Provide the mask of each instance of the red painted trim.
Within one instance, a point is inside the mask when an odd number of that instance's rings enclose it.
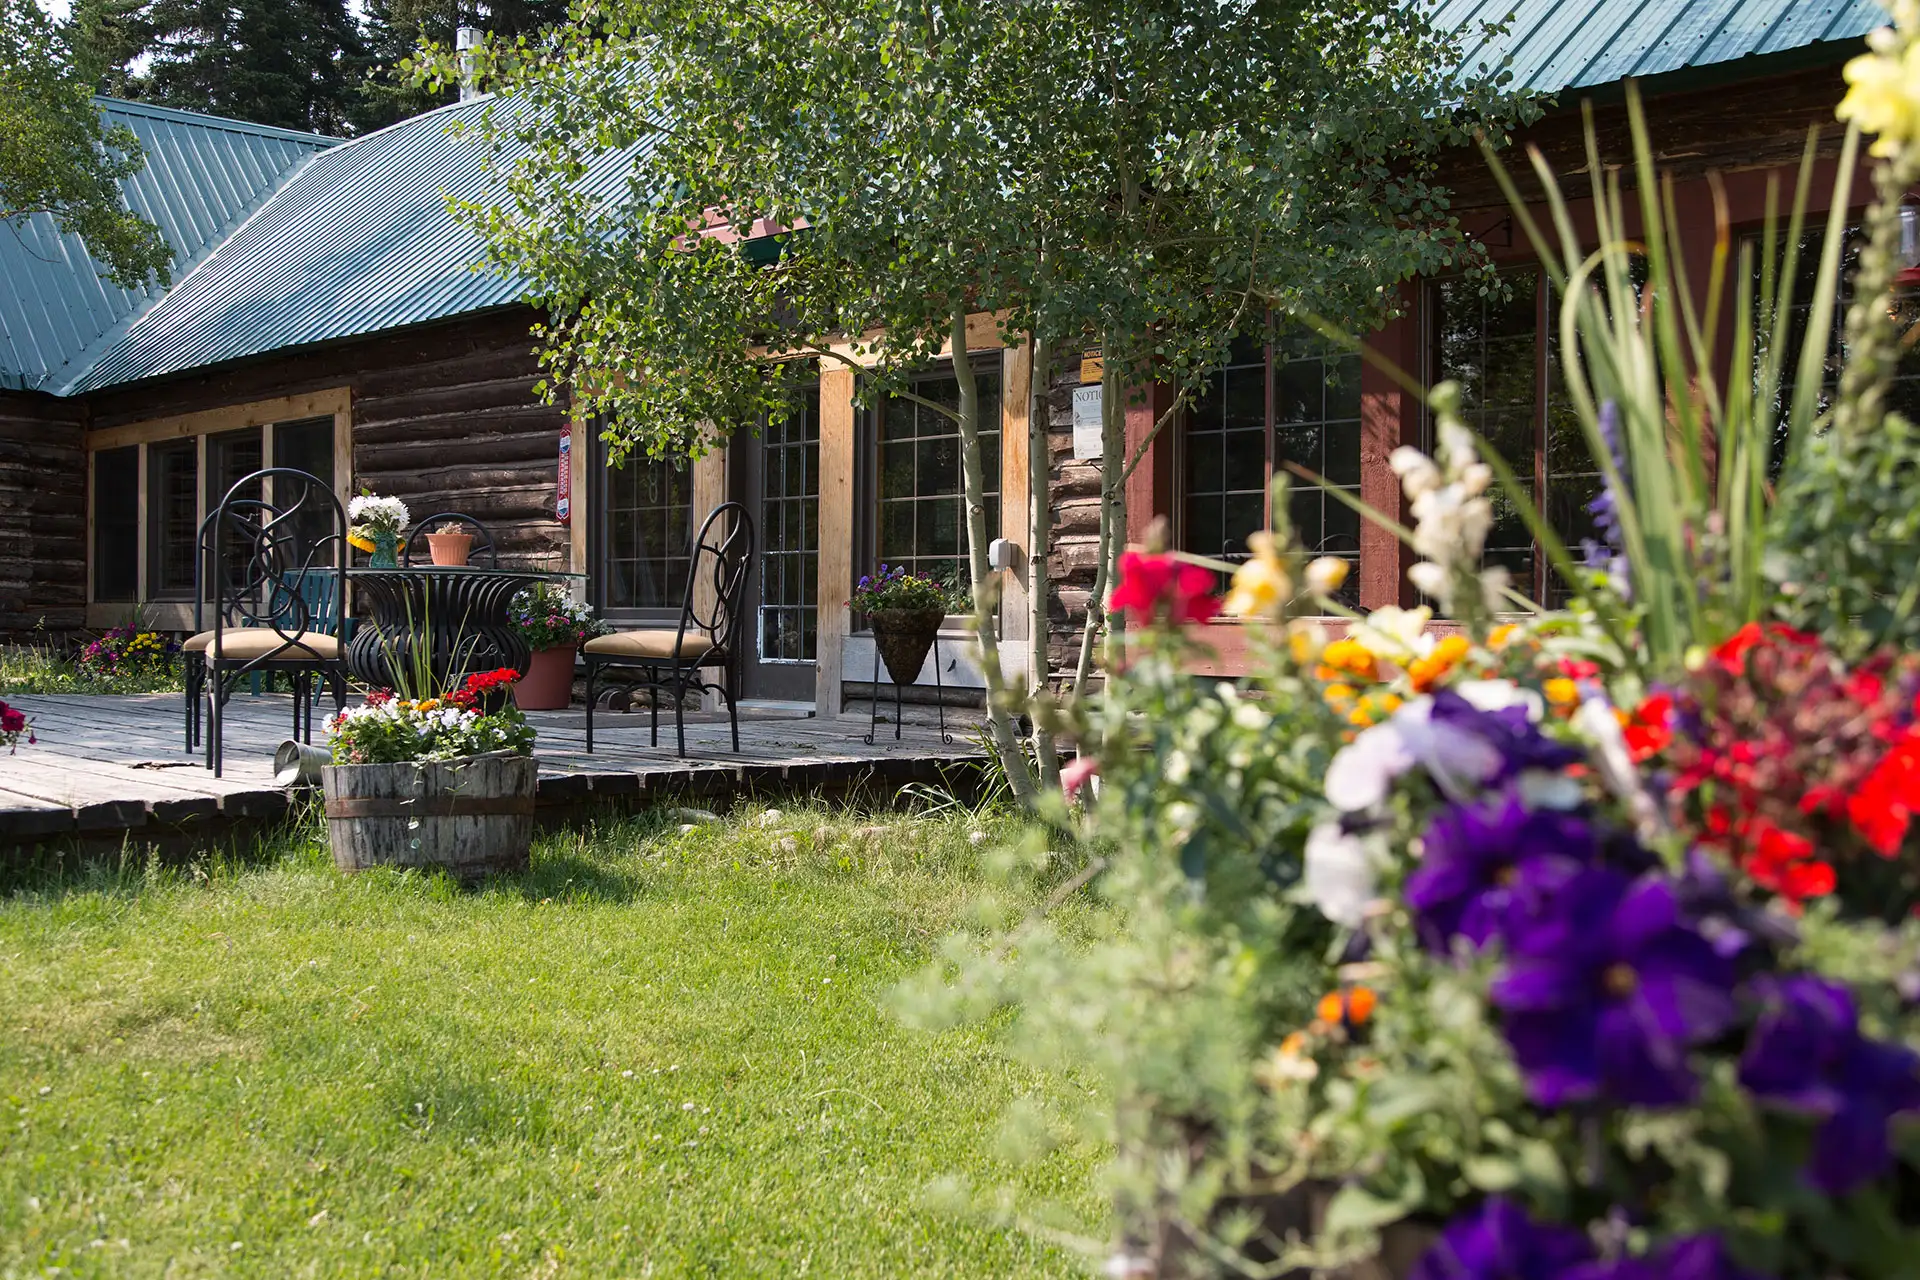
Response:
[[[1162,516],[1173,522],[1173,470],[1179,432],[1177,425],[1171,424],[1153,443],[1125,486],[1128,544],[1144,544],[1154,518]],[[1151,387],[1130,393],[1125,412],[1126,459],[1103,460],[1103,465],[1124,467],[1173,400],[1172,388],[1155,382]]]
[[[1422,412],[1419,400],[1370,360],[1363,362],[1361,381],[1361,499],[1404,526],[1409,520],[1400,486],[1389,465],[1390,454],[1401,445],[1420,443]],[[1363,520],[1360,535],[1360,605],[1365,610],[1411,602],[1404,574],[1413,561],[1412,554],[1391,531],[1370,520]],[[1368,349],[1416,379],[1423,375],[1419,338],[1424,322],[1418,305],[1423,291],[1417,282],[1401,287],[1403,315],[1366,340]]]

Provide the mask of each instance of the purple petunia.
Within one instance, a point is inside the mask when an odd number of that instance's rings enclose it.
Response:
[[[1440,737],[1456,734],[1475,737],[1498,753],[1500,764],[1492,776],[1481,779],[1483,785],[1497,785],[1530,770],[1557,772],[1585,758],[1579,748],[1547,738],[1534,722],[1527,706],[1516,704],[1485,710],[1451,689],[1441,689],[1433,693],[1430,723]]]
[[[1886,1130],[1894,1115],[1920,1110],[1920,1058],[1904,1047],[1869,1040],[1860,1034],[1853,997],[1844,986],[1809,975],[1764,979],[1759,985],[1763,1008],[1740,1064],[1740,1083],[1759,1097],[1821,1118],[1806,1176],[1819,1190],[1840,1195],[1885,1172],[1893,1160]]]
[[[1494,1196],[1472,1213],[1455,1219],[1414,1268],[1409,1280],[1557,1280],[1573,1267],[1593,1259],[1593,1249],[1584,1234],[1569,1227],[1535,1222],[1518,1204],[1504,1197]]]
[[[1510,916],[1505,933],[1509,960],[1489,993],[1504,1015],[1504,1032],[1534,1100],[1548,1106],[1602,1096],[1630,1105],[1669,1106],[1690,1100],[1698,1084],[1687,1059],[1690,1048],[1716,1038],[1735,1021],[1734,969],[1696,929],[1682,919],[1673,886],[1658,875],[1634,880],[1611,868],[1595,868],[1555,885],[1526,913]]]
[[[1756,1274],[1736,1265],[1728,1255],[1723,1244],[1715,1237],[1702,1235],[1673,1241],[1650,1257],[1583,1264],[1564,1273],[1558,1280],[1759,1280]]]
[[[1509,794],[1482,803],[1453,805],[1438,814],[1425,833],[1421,863],[1407,880],[1404,898],[1417,914],[1420,934],[1430,950],[1446,954],[1457,936],[1480,948],[1592,864],[1599,844],[1592,826],[1578,815],[1551,810],[1530,810]]]

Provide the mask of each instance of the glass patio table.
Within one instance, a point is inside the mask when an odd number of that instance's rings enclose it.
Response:
[[[414,671],[424,643],[434,685],[443,688],[458,676],[508,667],[526,672],[531,648],[507,620],[511,601],[518,592],[534,583],[585,581],[586,574],[532,569],[416,565],[396,568],[355,567],[343,570],[353,590],[359,624],[346,648],[345,663],[351,675],[371,688],[397,688],[396,674]]]

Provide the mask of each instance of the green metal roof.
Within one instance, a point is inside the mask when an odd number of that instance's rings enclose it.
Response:
[[[484,254],[479,236],[448,209],[448,198],[477,199],[487,194],[494,179],[483,163],[488,144],[479,134],[452,131],[490,108],[512,110],[510,103],[484,96],[430,112],[335,147],[315,157],[62,391],[70,394],[309,344],[334,341],[511,304],[523,297],[525,281],[476,268]],[[589,195],[604,200],[625,199],[632,151],[609,152],[594,163],[581,183]]]
[[[1890,21],[1876,0],[1516,0],[1437,0],[1432,10],[1437,27],[1461,34],[1468,65],[1496,66],[1509,55],[1517,86],[1545,94],[1736,62],[1741,59],[1808,49],[1833,42],[1835,58],[1851,51],[1867,32]],[[1485,39],[1479,28],[1507,17],[1514,15],[1507,35]]]
[[[474,269],[483,256],[479,237],[449,214],[446,197],[479,198],[489,189],[480,141],[448,130],[499,103],[485,97],[437,110],[297,161],[264,203],[177,279],[169,293],[67,364],[47,389],[68,394],[167,375],[302,345],[334,341],[510,304],[524,297],[524,282]],[[1861,35],[1888,20],[1874,0],[1518,0],[1428,0],[1439,25],[1462,33],[1469,65],[1510,63],[1519,86],[1546,94],[1707,67],[1739,75],[1741,60],[1797,51],[1837,59],[1856,49]],[[625,200],[630,155],[603,156],[583,181],[596,199]],[[1515,14],[1507,35],[1487,38],[1480,28]],[[289,135],[315,147],[325,141]],[[284,131],[258,131],[285,141]]]
[[[320,136],[132,102],[98,98],[106,123],[130,127],[147,154],[144,168],[120,184],[127,206],[159,226],[174,250],[172,273],[177,281],[308,159],[335,141]],[[77,235],[62,235],[50,215],[38,214],[0,230],[0,388],[56,390],[88,362],[89,356],[157,298],[160,290],[128,291],[105,281]]]

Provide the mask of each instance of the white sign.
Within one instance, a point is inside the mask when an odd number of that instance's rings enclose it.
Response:
[[[1072,404],[1073,455],[1077,459],[1096,459],[1103,456],[1103,390],[1101,385],[1081,386],[1074,390]]]

